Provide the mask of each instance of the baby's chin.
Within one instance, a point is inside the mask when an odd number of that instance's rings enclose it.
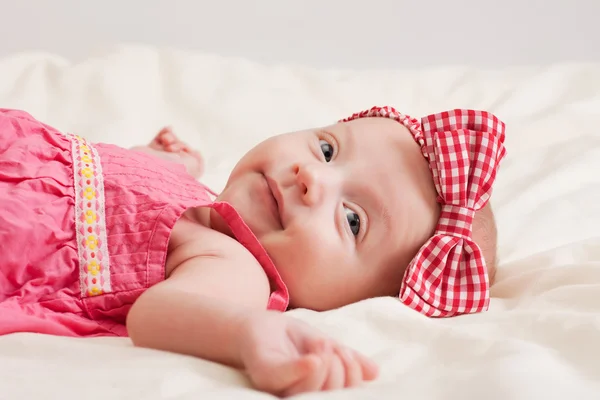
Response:
[[[267,221],[258,217],[257,215],[252,213],[252,209],[246,205],[244,208],[236,207],[235,203],[224,200],[220,200],[226,202],[231,205],[240,216],[243,222],[266,250],[270,243],[277,239],[278,234],[282,230],[270,226]],[[222,233],[234,238],[235,237],[230,227],[218,213],[216,210],[212,209],[210,215],[210,226]]]

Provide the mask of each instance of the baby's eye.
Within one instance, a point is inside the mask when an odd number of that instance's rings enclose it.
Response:
[[[358,214],[350,209],[346,207],[345,208],[346,216],[351,230],[354,236],[358,236],[358,235],[360,231],[360,218]]]
[[[325,158],[326,162],[330,162],[332,158],[334,153],[334,149],[332,145],[328,142],[325,140],[321,140],[319,141],[321,149]]]

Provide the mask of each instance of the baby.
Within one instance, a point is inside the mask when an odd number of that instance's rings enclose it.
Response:
[[[273,136],[250,150],[235,166],[222,193],[216,195],[196,180],[204,170],[202,157],[177,139],[171,130],[164,128],[148,146],[126,149],[106,144],[92,144],[79,136],[62,133],[19,110],[0,110],[0,334],[31,332],[84,337],[108,335],[129,336],[135,345],[187,354],[243,369],[256,389],[284,396],[310,391],[352,387],[377,378],[377,366],[371,360],[281,312],[293,307],[327,311],[365,299],[381,296],[399,296],[400,302],[426,316],[445,317],[487,310],[489,299],[489,286],[495,271],[495,225],[488,201],[500,160],[504,157],[504,124],[488,112],[455,110],[425,117],[419,122],[388,107],[374,107],[330,126]]]

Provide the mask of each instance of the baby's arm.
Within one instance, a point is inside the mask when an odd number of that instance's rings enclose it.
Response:
[[[135,345],[186,354],[244,369],[256,388],[278,395],[290,395],[308,391],[332,389],[355,386],[377,377],[377,366],[363,356],[337,343],[299,321],[279,313],[265,310],[270,291],[269,283],[261,267],[248,251],[233,239],[200,225],[201,234],[176,248],[170,255],[168,262],[176,266],[167,280],[150,288],[135,302],[128,315],[127,324],[130,337]]]
[[[127,324],[130,337],[136,345],[196,356],[236,367],[242,367],[238,346],[240,342],[241,326],[251,313],[266,308],[269,291],[269,283],[260,266],[241,246],[227,243],[233,239],[200,226],[203,231],[196,239],[187,241],[175,249],[169,256],[168,263],[177,265],[167,280],[148,289],[133,305],[128,315]],[[167,265],[167,270],[173,269],[172,265]]]

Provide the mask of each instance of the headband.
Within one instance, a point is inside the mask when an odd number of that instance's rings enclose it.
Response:
[[[500,161],[507,154],[504,146],[505,124],[490,112],[461,109],[456,109],[426,116],[420,121],[400,113],[391,107],[374,107],[339,121],[345,122],[361,118],[374,117],[390,118],[404,125],[420,146],[422,154],[428,162],[438,196],[437,200],[441,205],[441,213],[434,233],[420,249],[407,267],[400,290],[399,297],[402,303],[427,316],[434,317],[446,317],[484,311],[489,307],[489,280],[485,261],[481,249],[472,239],[472,227],[475,211],[480,209],[489,201]]]

